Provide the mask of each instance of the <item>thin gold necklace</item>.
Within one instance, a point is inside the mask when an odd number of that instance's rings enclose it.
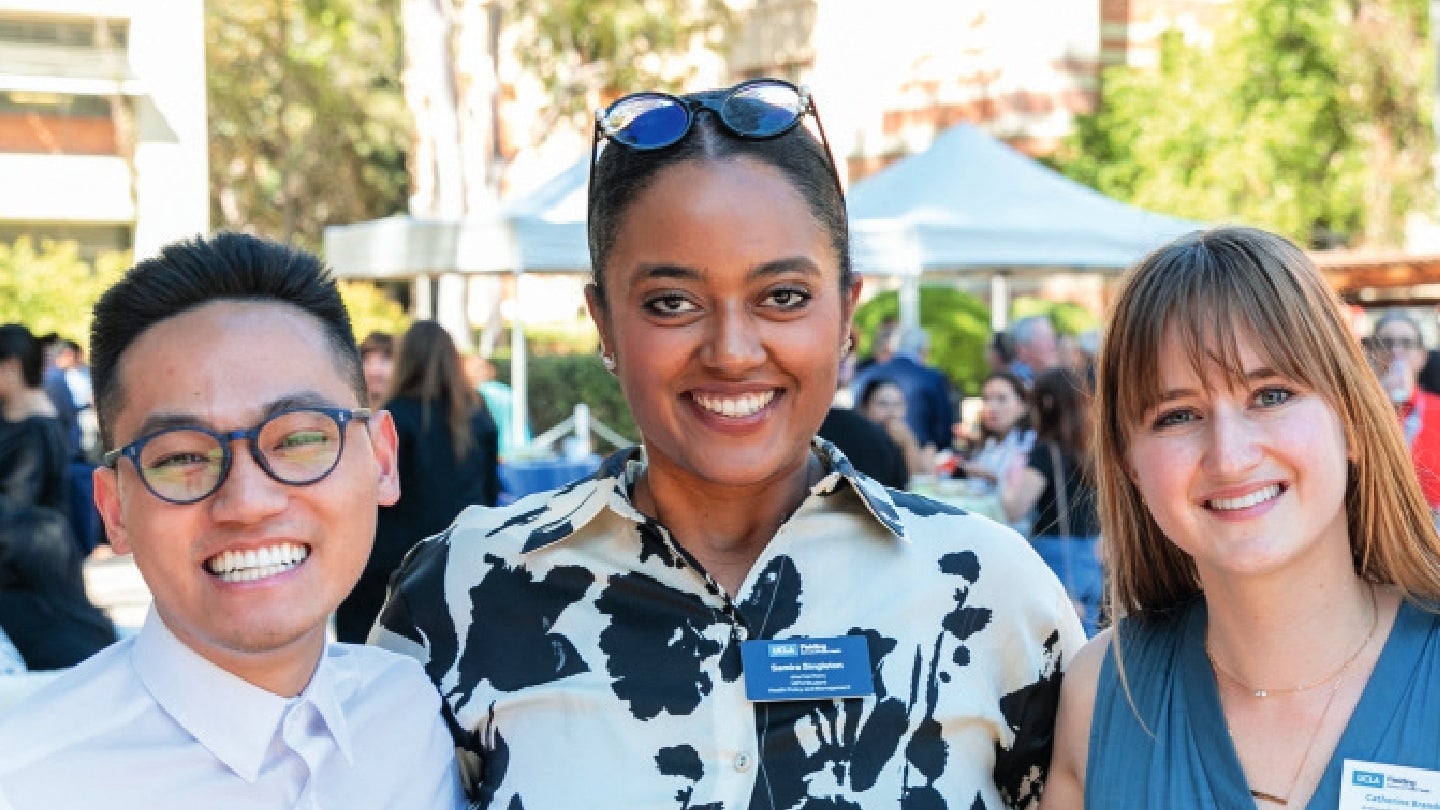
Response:
[[[1372,612],[1372,621],[1369,630],[1358,647],[1335,669],[1315,680],[1301,685],[1289,687],[1258,687],[1248,684],[1222,667],[1214,657],[1208,639],[1205,645],[1205,652],[1212,667],[1217,674],[1234,685],[1250,693],[1257,698],[1264,698],[1273,695],[1302,692],[1311,690],[1332,680],[1348,669],[1368,646],[1378,626],[1379,614],[1373,587],[1370,590]]]
[[[1372,623],[1361,645],[1344,662],[1339,668],[1322,679],[1298,687],[1278,689],[1256,689],[1242,682],[1219,667],[1206,644],[1206,652],[1213,669],[1219,674],[1244,690],[1252,692],[1255,697],[1265,697],[1272,693],[1276,694],[1307,691],[1334,679],[1334,684],[1312,731],[1285,794],[1281,795],[1249,787],[1249,793],[1254,799],[1288,807],[1288,801],[1295,788],[1307,762],[1335,698],[1344,682],[1344,675],[1370,643],[1378,626],[1379,613],[1373,586],[1371,586]],[[1229,728],[1228,718],[1225,718],[1227,730],[1231,735],[1233,744],[1233,732]]]

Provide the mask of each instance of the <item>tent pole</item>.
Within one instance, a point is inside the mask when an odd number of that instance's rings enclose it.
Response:
[[[520,270],[514,273],[514,307],[511,322],[511,379],[513,412],[510,425],[512,447],[521,448],[526,446],[526,438],[529,434],[528,413],[528,382],[527,353],[521,302],[521,281],[523,274]]]
[[[990,278],[991,329],[993,333],[1001,332],[1007,329],[1010,301],[1008,274],[1001,272],[994,272]]]
[[[431,277],[424,273],[419,273],[413,278],[411,316],[416,319],[430,319],[434,317],[434,290]]]
[[[437,292],[433,307],[436,319],[452,337],[458,351],[464,354],[470,353],[473,348],[473,341],[467,312],[466,277],[458,273],[448,272],[438,275]]]
[[[917,274],[904,277],[898,292],[899,310],[899,326],[903,332],[920,327],[920,276]]]

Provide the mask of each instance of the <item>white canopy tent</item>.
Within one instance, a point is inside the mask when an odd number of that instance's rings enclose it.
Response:
[[[590,265],[585,225],[587,163],[583,159],[549,180],[533,192],[502,207],[498,215],[460,220],[422,220],[403,214],[356,224],[326,227],[325,234],[325,258],[341,277],[383,279],[409,278],[426,273],[587,273]]]
[[[453,221],[418,219],[405,214],[349,225],[325,228],[325,259],[340,277],[371,279],[425,279],[459,274],[506,273],[518,276],[530,273],[588,273],[590,265],[585,227],[587,161],[581,160],[524,197],[505,205],[497,216]],[[511,329],[512,379],[516,417],[512,421],[512,442],[522,443],[529,430],[526,353],[524,330]],[[457,301],[452,310],[461,312],[457,326],[464,328],[463,304]],[[418,294],[429,296],[429,283],[416,285]],[[428,301],[425,310],[442,310]]]
[[[907,286],[902,292],[902,322],[915,324],[919,275],[931,273],[988,273],[992,284],[992,317],[996,328],[1004,328],[1008,305],[1005,281],[1008,273],[1109,272],[1121,270],[1154,248],[1179,235],[1203,227],[1200,223],[1156,214],[1125,204],[1069,179],[1022,154],[973,125],[962,123],[942,133],[927,151],[907,157],[852,186],[848,198],[853,257],[856,268],[865,274],[907,277]]]

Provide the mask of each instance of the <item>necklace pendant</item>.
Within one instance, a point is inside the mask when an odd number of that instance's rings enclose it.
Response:
[[[1263,698],[1268,696],[1267,690],[1263,689],[1255,689],[1254,696],[1258,698]]]
[[[1288,806],[1288,795],[1283,797],[1263,791],[1253,789],[1249,790],[1253,798],[1264,801],[1283,806]]]

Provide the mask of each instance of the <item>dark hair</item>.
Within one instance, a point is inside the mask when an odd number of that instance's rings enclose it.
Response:
[[[469,422],[472,414],[481,403],[477,391],[471,387],[462,369],[458,352],[448,332],[435,320],[420,320],[413,323],[400,340],[393,374],[390,398],[402,396],[418,399],[422,406],[422,430],[428,429],[430,414],[437,405],[445,416],[456,461],[460,462],[475,444]]]
[[[866,382],[862,388],[856,404],[857,409],[863,410],[868,407],[871,401],[881,388],[889,385],[903,391],[896,380],[885,377],[875,377]]]
[[[833,175],[830,159],[821,143],[802,125],[776,138],[754,139],[735,136],[719,126],[712,111],[701,110],[688,133],[677,144],[661,149],[640,151],[607,141],[591,171],[592,194],[588,213],[588,235],[593,280],[601,303],[606,302],[603,271],[628,209],[665,168],[690,161],[722,162],[746,157],[777,169],[803,198],[817,220],[828,233],[837,256],[842,290],[849,288],[852,278],[847,217],[844,202]]]
[[[1036,377],[1030,396],[1031,407],[1037,439],[1053,442],[1063,452],[1075,457],[1085,471],[1089,469],[1090,447],[1089,397],[1087,384],[1075,371],[1063,366],[1046,370]]]
[[[200,306],[219,301],[240,301],[287,304],[315,318],[328,339],[337,368],[350,382],[360,402],[366,402],[366,389],[349,316],[333,277],[317,258],[303,251],[242,233],[222,232],[209,238],[198,237],[169,244],[156,256],[138,263],[102,295],[94,310],[91,332],[93,390],[104,447],[112,447],[114,417],[124,399],[117,370],[123,353],[148,329],[160,322]]]
[[[0,326],[0,360],[18,359],[24,382],[28,388],[36,388],[42,385],[44,368],[44,352],[41,344],[26,326],[18,323],[8,323]]]
[[[362,358],[367,355],[373,353],[381,354],[388,358],[393,357],[395,350],[395,338],[390,334],[378,331],[372,331],[359,343],[359,353]]]

